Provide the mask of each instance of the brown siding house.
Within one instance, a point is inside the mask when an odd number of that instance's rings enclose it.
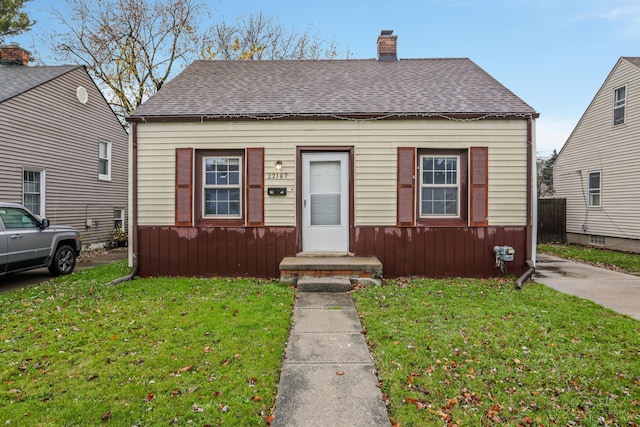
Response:
[[[534,140],[536,111],[468,59],[397,59],[396,37],[385,31],[377,40],[382,49],[377,59],[293,61],[195,61],[127,118],[131,125],[132,196],[134,247],[140,275],[233,276],[279,277],[281,263],[286,257],[336,255],[377,258],[382,264],[384,277],[421,276],[438,277],[522,274],[535,259],[534,206]],[[494,246],[509,246],[515,249],[514,260],[497,267]]]
[[[115,225],[127,226],[127,185],[128,137],[124,128],[83,66],[68,65],[60,66],[28,66],[29,53],[17,45],[1,46],[0,84],[0,200],[24,204],[38,215],[49,219],[52,224],[70,225],[79,229],[85,246],[103,246],[110,241]]]

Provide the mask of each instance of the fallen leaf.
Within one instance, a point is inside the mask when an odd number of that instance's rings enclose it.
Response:
[[[145,400],[148,402],[150,402],[156,399],[154,398],[156,397],[154,393],[150,393],[146,396]]]
[[[338,370],[337,372],[336,370],[336,375],[341,376],[345,374],[344,371],[340,370]]]
[[[210,346],[206,346],[204,349],[204,353],[210,353],[212,351],[212,347]]]
[[[202,413],[200,412],[205,412],[204,408],[194,404],[193,406],[192,404],[191,411],[193,412]]]
[[[254,396],[252,399],[252,401],[257,402],[262,400],[262,397],[258,396]]]
[[[106,421],[111,417],[112,413],[111,411],[107,411],[109,412],[105,412],[102,416],[101,419],[104,421]]]

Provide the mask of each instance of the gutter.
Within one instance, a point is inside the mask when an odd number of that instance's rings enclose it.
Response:
[[[527,259],[526,264],[529,268],[525,273],[516,280],[516,289],[521,289],[524,283],[534,274],[535,270],[535,265],[533,261]]]
[[[130,211],[133,210],[133,214],[130,220],[132,231],[130,234],[132,255],[132,271],[127,275],[107,283],[107,286],[114,285],[127,281],[133,280],[138,273],[138,241],[137,237],[138,229],[138,200],[137,189],[138,185],[137,176],[137,123],[133,122],[130,125],[132,142],[131,165],[132,177],[131,175],[132,189],[131,204]]]
[[[537,220],[537,213],[534,215],[534,209],[537,209],[537,202],[535,206],[533,201],[534,189],[534,185],[535,181],[533,175],[535,169],[533,167],[533,147],[534,143],[533,134],[533,118],[529,118],[527,122],[527,216],[526,239],[526,259],[525,264],[530,268],[516,280],[516,289],[521,289],[524,283],[531,278],[535,271],[535,261],[533,261],[536,241],[534,234],[537,229],[537,225],[533,222]]]

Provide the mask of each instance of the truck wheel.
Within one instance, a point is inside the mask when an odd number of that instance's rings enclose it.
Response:
[[[74,251],[70,245],[64,245],[59,247],[56,251],[51,263],[48,268],[50,273],[55,276],[64,275],[70,274],[73,270],[75,266],[76,262],[76,255]]]

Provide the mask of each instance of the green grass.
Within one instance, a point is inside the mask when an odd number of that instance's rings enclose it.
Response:
[[[358,290],[354,297],[373,354],[392,421],[400,426],[438,425],[443,426],[638,426],[640,422],[640,329],[638,321],[602,308],[594,303],[556,292],[542,285],[533,283],[515,291],[512,280],[455,279],[451,280],[414,280]]]
[[[293,288],[262,280],[169,278],[141,279],[108,287],[103,284],[128,272],[124,263],[120,262],[58,278],[38,286],[0,294],[0,423],[13,426],[174,425],[265,426],[274,402],[289,326],[294,294]],[[385,286],[364,288],[353,293],[370,344],[392,421],[400,426],[640,426],[640,330],[638,321],[531,282],[521,290],[515,290],[512,279],[481,279],[430,280],[386,281]]]
[[[587,263],[598,266],[617,270],[633,274],[640,274],[640,254],[615,251],[574,245],[542,244],[537,247],[538,252]]]
[[[13,426],[170,425],[263,425],[274,404],[281,365],[288,334],[294,291],[291,287],[261,280],[172,278],[140,279],[108,287],[104,283],[127,273],[124,262],[80,272],[33,287],[0,294],[0,311],[3,320],[0,326],[0,423]]]

